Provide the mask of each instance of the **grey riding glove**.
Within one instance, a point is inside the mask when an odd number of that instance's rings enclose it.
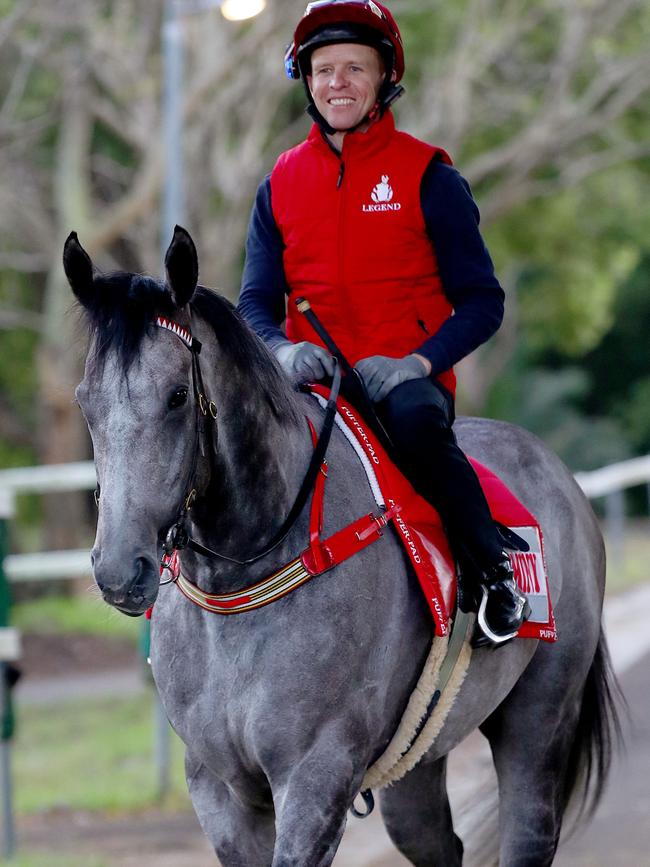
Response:
[[[273,351],[285,374],[296,384],[323,379],[326,376],[333,376],[335,367],[333,358],[324,348],[306,341],[295,344],[288,341],[274,347]]]
[[[408,355],[402,358],[392,358],[378,355],[362,359],[356,365],[356,369],[362,377],[370,398],[374,402],[379,402],[385,398],[393,388],[406,381],[425,377],[429,374],[424,362],[414,355]]]

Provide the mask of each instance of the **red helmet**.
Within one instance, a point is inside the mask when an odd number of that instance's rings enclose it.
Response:
[[[389,62],[389,71],[395,71],[395,82],[399,82],[404,72],[404,54],[401,36],[396,22],[388,9],[374,0],[314,0],[307,7],[295,31],[293,41],[285,53],[285,70],[289,78],[298,80],[301,76],[301,63],[316,47],[341,42],[360,42],[373,45]]]

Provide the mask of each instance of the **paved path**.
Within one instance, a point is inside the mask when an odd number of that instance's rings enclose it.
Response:
[[[563,845],[555,863],[556,867],[650,867],[650,653],[623,674],[621,684],[629,705],[629,719],[625,727],[626,753],[617,757],[604,797],[592,822]]]

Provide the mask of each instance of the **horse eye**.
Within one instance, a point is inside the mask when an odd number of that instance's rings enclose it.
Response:
[[[188,390],[187,388],[179,388],[174,392],[169,401],[168,407],[171,409],[177,408],[183,405],[187,402]]]

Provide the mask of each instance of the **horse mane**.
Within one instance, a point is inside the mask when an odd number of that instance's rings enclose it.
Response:
[[[173,319],[180,313],[169,290],[163,282],[152,277],[116,271],[104,274],[95,274],[93,298],[85,300],[84,311],[93,343],[93,363],[101,367],[109,355],[115,354],[126,374],[139,357],[140,346],[145,335],[154,333],[156,316],[160,315]],[[251,389],[256,390],[269,405],[277,417],[295,421],[298,417],[297,402],[291,389],[270,352],[261,339],[257,337],[228,300],[209,287],[197,286],[190,304],[190,310],[194,311],[210,325],[222,350],[235,368],[248,377]]]
[[[190,303],[190,307],[206,320],[214,330],[218,343],[233,365],[243,374],[249,374],[250,387],[259,389],[276,416],[297,422],[302,418],[294,392],[265,343],[254,332],[241,316],[233,304],[214,290],[203,286],[198,286]],[[254,375],[250,376],[250,370],[254,371]]]

